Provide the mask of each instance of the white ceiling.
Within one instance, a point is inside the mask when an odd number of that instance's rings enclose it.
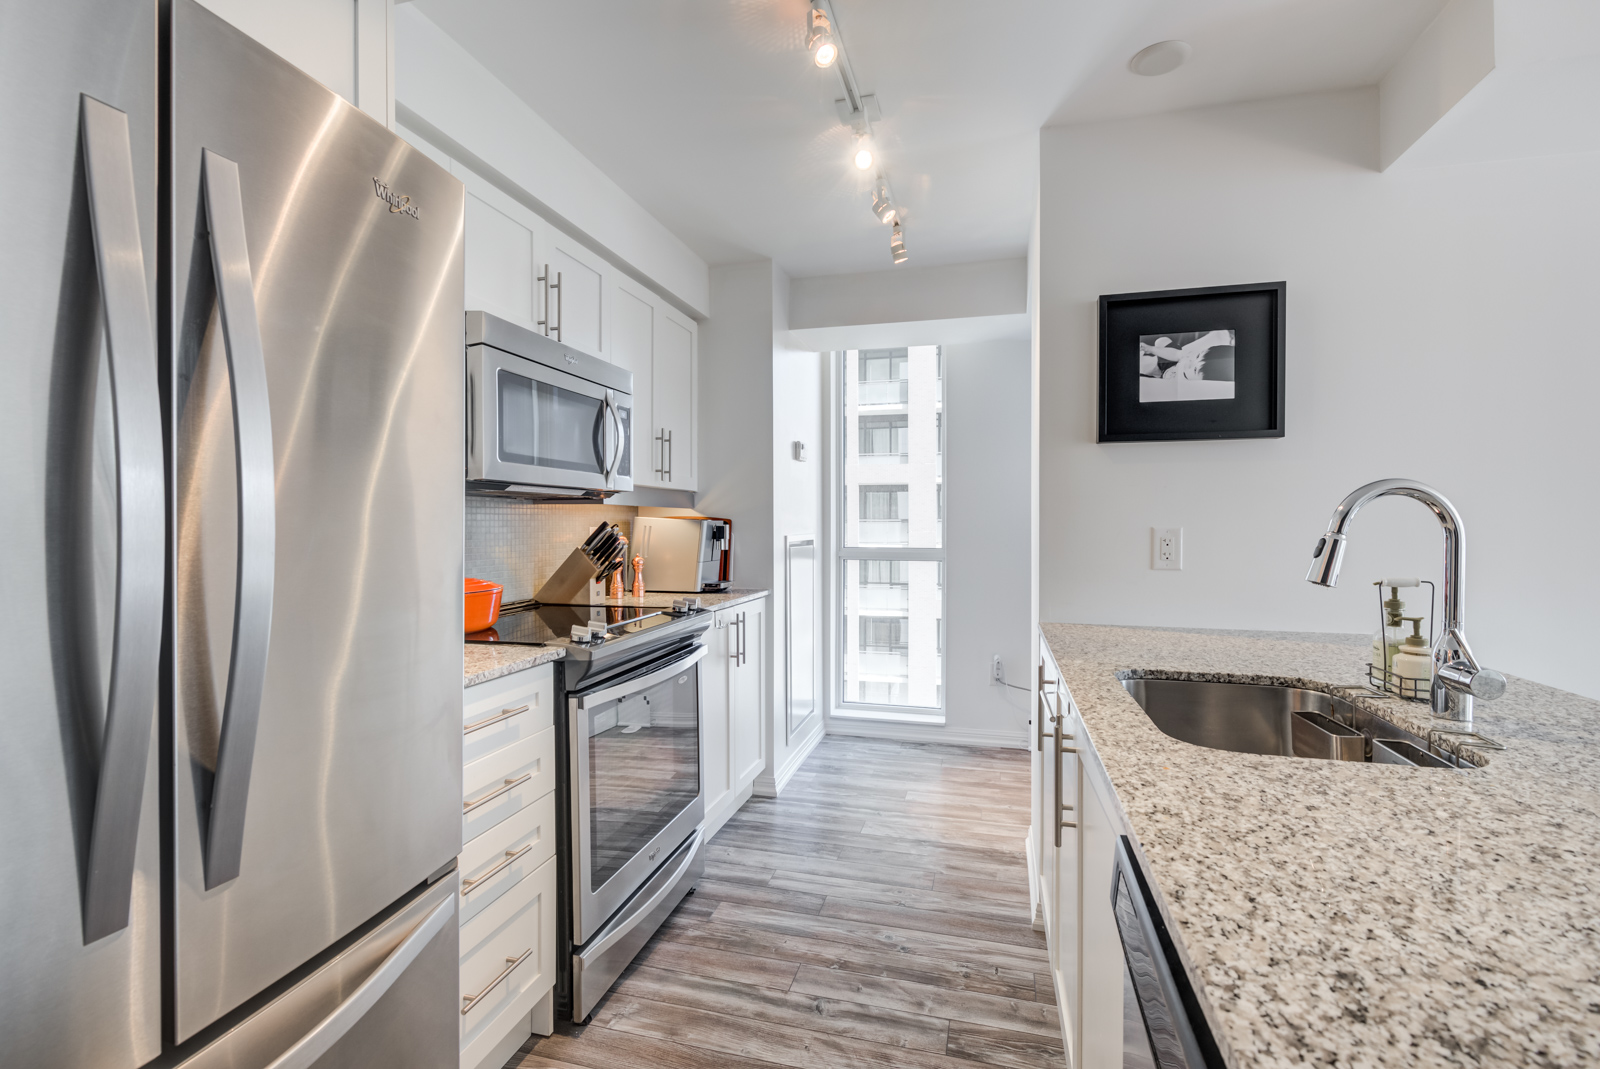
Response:
[[[1010,257],[1025,252],[1033,211],[1039,127],[1375,83],[1444,4],[1439,0],[832,0],[841,36],[863,92],[876,92],[884,115],[876,129],[880,158],[903,212],[912,263],[930,265]],[[803,47],[807,0],[417,0],[417,5],[647,209],[713,265],[770,257],[793,277],[889,269],[888,232],[869,211],[871,177],[850,165],[853,136],[839,123],[833,100],[842,95],[835,72],[816,69]],[[1189,63],[1171,75],[1145,79],[1126,70],[1127,59],[1145,45],[1172,37],[1194,45]]]

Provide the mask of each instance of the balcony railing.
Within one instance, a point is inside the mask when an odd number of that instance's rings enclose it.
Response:
[[[893,404],[904,405],[908,400],[908,380],[886,380],[859,382],[858,405],[889,405]]]
[[[884,465],[893,464],[908,464],[908,454],[903,452],[899,453],[881,452],[883,453],[859,453],[859,459],[862,464]]]
[[[859,544],[865,546],[902,546],[909,545],[909,520],[859,520]]]

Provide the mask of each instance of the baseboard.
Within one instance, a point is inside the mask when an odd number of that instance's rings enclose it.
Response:
[[[710,840],[752,796],[752,785],[746,785],[741,789],[731,792],[706,812],[702,827],[705,840]]]
[[[819,721],[809,737],[803,741],[799,747],[792,751],[787,761],[774,775],[765,770],[756,779],[753,784],[754,794],[766,798],[776,798],[797,772],[805,760],[820,742],[826,733],[825,726]]]
[[[826,726],[827,734],[989,748],[1029,749],[1029,740],[1027,734],[954,731],[942,726],[842,717],[830,717]]]

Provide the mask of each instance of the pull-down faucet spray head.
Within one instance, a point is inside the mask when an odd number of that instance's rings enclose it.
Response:
[[[1306,576],[1307,581],[1329,588],[1336,587],[1347,541],[1345,536],[1330,531],[1319,540],[1314,549],[1312,564]]]

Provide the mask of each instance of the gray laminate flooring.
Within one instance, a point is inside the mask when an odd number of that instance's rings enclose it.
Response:
[[[710,841],[705,876],[583,1026],[559,1025],[555,1035],[534,1038],[507,1065],[516,1069],[769,1069],[774,1065],[818,1069],[886,1069],[1062,1066],[1064,1062],[1044,939],[1030,925],[1024,845],[1029,813],[1028,752],[897,743],[829,735],[776,800],[753,799]]]

